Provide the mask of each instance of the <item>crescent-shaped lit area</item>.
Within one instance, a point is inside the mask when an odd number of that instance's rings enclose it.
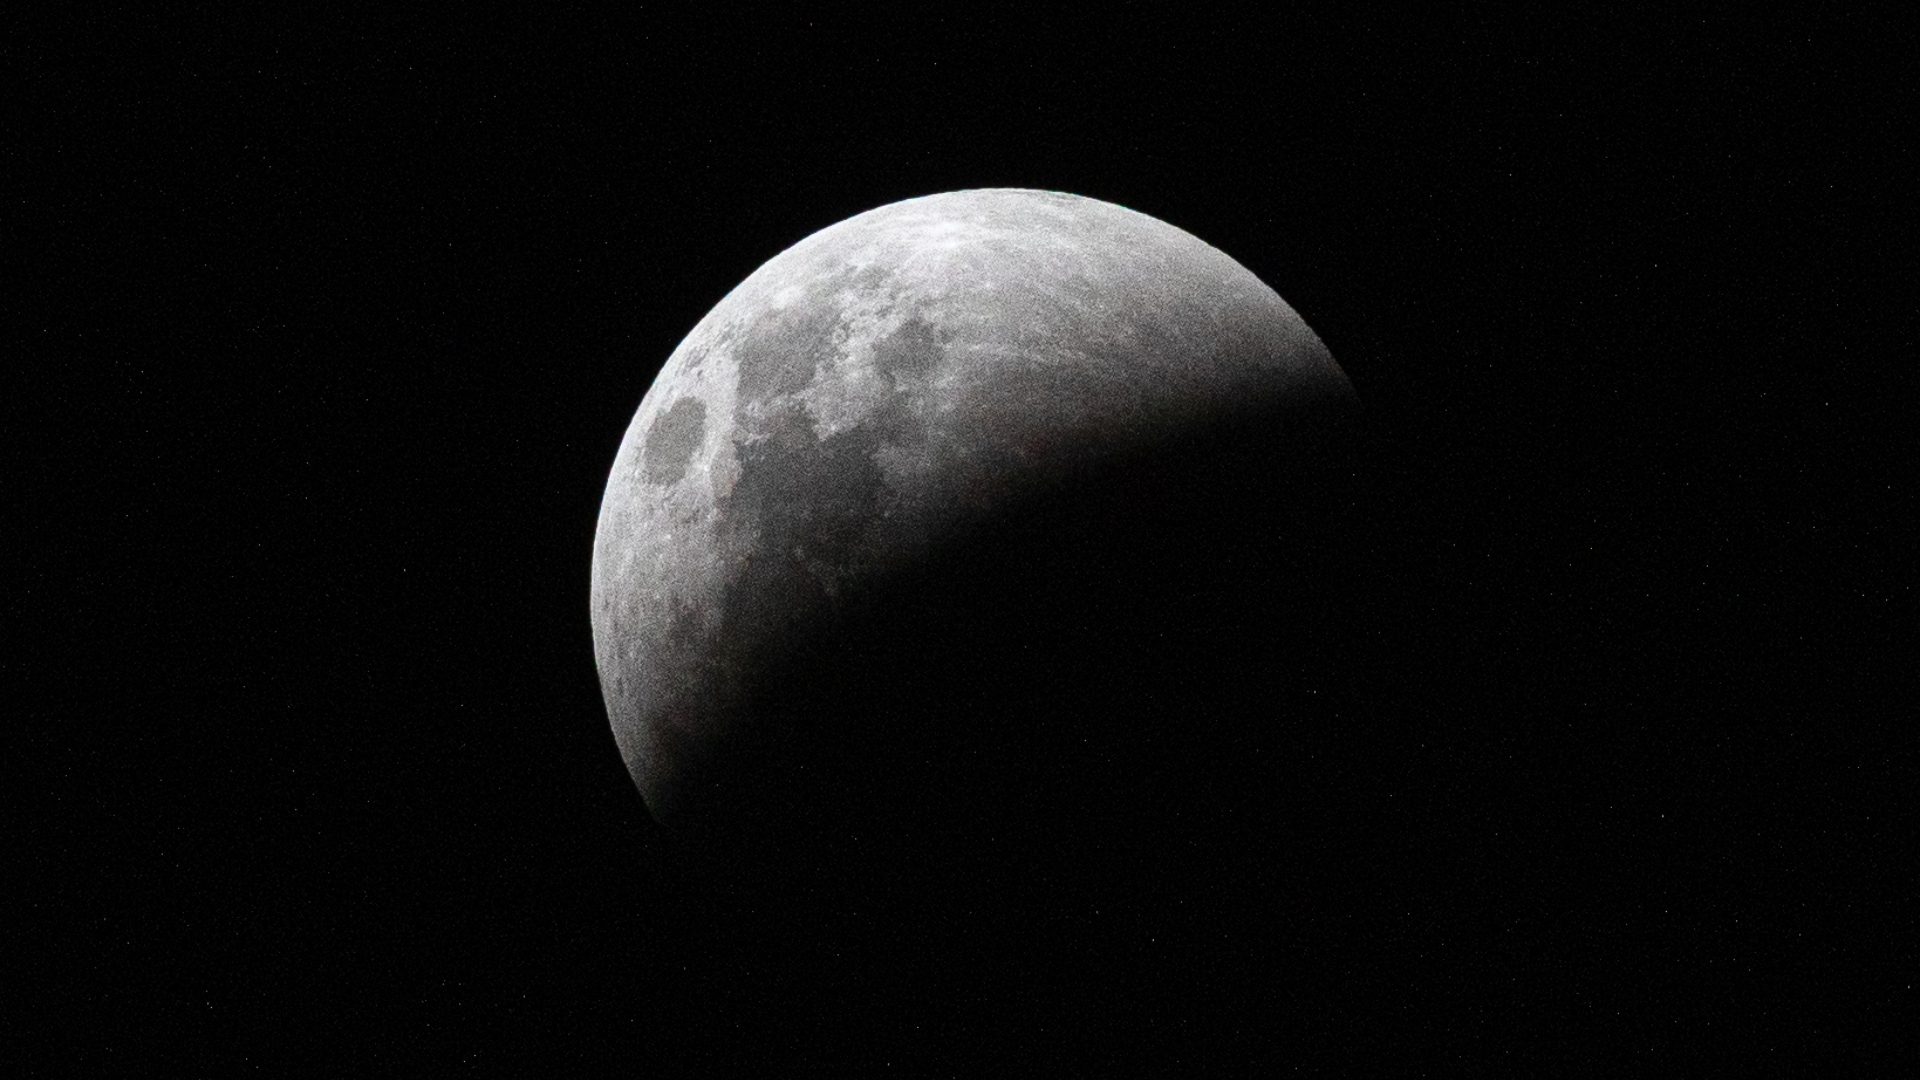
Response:
[[[862,671],[830,672],[822,652],[861,619],[941,618],[954,633],[956,613],[899,604],[907,581],[968,582],[963,591],[1003,589],[1024,574],[1012,565],[978,565],[988,537],[1039,528],[1008,561],[1028,568],[1063,554],[1071,505],[1122,528],[1114,498],[1137,505],[1148,492],[1128,471],[1150,462],[1167,485],[1176,462],[1196,474],[1153,496],[1154,517],[1183,506],[1182,532],[1198,526],[1191,481],[1220,482],[1223,458],[1195,459],[1195,447],[1256,432],[1262,440],[1352,411],[1354,392],[1321,341],[1275,292],[1221,250],[1157,219],[1098,200],[1052,192],[988,188],[893,203],[823,229],[770,260],[728,295],[683,339],[647,392],[619,450],[604,497],[592,564],[592,619],[598,667],[610,718],[627,765],[653,813],[672,829],[698,829],[764,800],[770,782],[797,800],[860,799],[858,782],[789,791],[796,780],[821,778],[826,747],[855,738],[866,777],[895,766],[877,753],[928,737],[941,687],[913,707],[857,717],[851,703],[797,705],[851,679],[869,688],[903,675],[905,659],[869,653]],[[1003,619],[978,634],[1015,634]],[[1122,516],[1146,524],[1139,505]]]

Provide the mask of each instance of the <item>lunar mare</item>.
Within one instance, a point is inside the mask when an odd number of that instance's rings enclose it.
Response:
[[[1280,297],[1229,256],[1173,226],[1109,203],[1052,192],[992,188],[911,199],[872,210],[815,233],[758,268],[691,330],[648,390],[615,458],[601,509],[592,564],[592,619],[598,669],[613,731],[629,770],[655,816],[668,821],[716,747],[746,723],[741,694],[756,671],[864,584],[916,558],[931,545],[1073,471],[1236,416],[1351,406],[1352,388],[1319,339]]]

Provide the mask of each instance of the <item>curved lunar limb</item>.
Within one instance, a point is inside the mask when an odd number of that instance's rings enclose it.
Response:
[[[611,723],[627,766],[655,817],[670,823],[690,793],[712,785],[722,745],[753,726],[753,681],[875,582],[914,564],[950,538],[1090,469],[1247,418],[1339,414],[1354,405],[1351,386],[1318,338],[1279,296],[1226,254],[1173,226],[1109,203],[1052,192],[994,188],[936,195],[887,205],[824,229],[770,260],[724,298],[681,342],[645,396],[617,454],[602,504],[592,564],[592,619],[598,668]]]

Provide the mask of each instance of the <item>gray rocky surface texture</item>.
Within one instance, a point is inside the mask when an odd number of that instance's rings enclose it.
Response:
[[[1052,192],[989,188],[911,199],[863,213],[812,235],[760,267],[693,328],[659,373],[624,438],[607,484],[593,553],[591,602],[596,658],[611,723],[628,767],[654,814],[665,821],[705,751],[738,723],[739,691],[756,666],[854,588],[1040,485],[1107,457],[1146,450],[1177,433],[1264,407],[1352,403],[1352,388],[1319,339],[1278,295],[1225,253],[1159,220],[1102,201]]]

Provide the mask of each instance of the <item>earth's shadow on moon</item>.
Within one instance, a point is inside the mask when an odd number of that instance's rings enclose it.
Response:
[[[759,987],[715,990],[780,1014],[817,1039],[929,1038],[998,1029],[1011,1042],[1161,1031],[1161,1040],[1265,1039],[1287,1024],[1326,1025],[1356,989],[1336,974],[1379,954],[1390,913],[1447,886],[1421,878],[1420,831],[1376,798],[1382,773],[1406,786],[1411,764],[1400,721],[1420,693],[1408,687],[1450,662],[1445,643],[1422,642],[1423,658],[1408,657],[1381,559],[1398,559],[1393,575],[1420,572],[1359,529],[1364,419],[1315,424],[1269,415],[1081,474],[864,592],[781,663],[768,665],[749,696],[754,731],[706,765],[715,782],[669,829],[719,948],[738,948],[761,973]],[[1461,782],[1452,775],[1411,780],[1430,787]]]

